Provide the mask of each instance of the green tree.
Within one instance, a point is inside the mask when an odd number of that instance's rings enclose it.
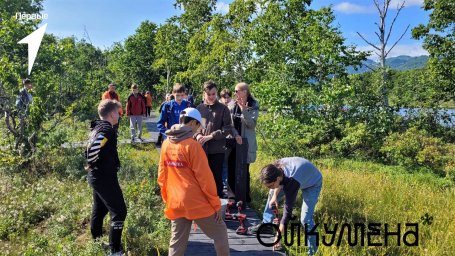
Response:
[[[153,66],[156,57],[155,46],[155,38],[157,30],[157,25],[149,21],[144,21],[136,30],[135,34],[131,35],[126,39],[124,44],[116,43],[111,50],[107,53],[111,80],[116,82],[125,90],[133,83],[137,83],[141,89],[147,90],[151,90],[155,84],[159,83],[159,76]]]
[[[450,0],[425,0],[423,7],[426,11],[432,11],[427,25],[422,24],[413,29],[413,37],[417,39],[424,39],[423,47],[428,51],[430,55],[429,66],[432,72],[432,78],[436,81],[435,85],[438,93],[437,98],[438,102],[442,102],[446,101],[455,100],[455,13],[454,2]]]

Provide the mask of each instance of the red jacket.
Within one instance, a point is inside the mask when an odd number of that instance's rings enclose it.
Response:
[[[126,115],[129,116],[136,116],[145,115],[146,113],[145,105],[146,105],[144,97],[138,93],[135,97],[134,94],[130,94],[127,101],[126,110]]]

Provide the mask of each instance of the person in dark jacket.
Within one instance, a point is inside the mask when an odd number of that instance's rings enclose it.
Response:
[[[204,99],[204,103],[200,104],[197,108],[201,114],[202,118],[202,124],[206,129],[199,129],[195,136],[199,143],[203,146],[206,151],[209,164],[214,176],[217,187],[217,192],[219,197],[223,197],[223,189],[222,172],[225,153],[226,139],[227,134],[233,134],[233,128],[231,116],[228,107],[224,105],[217,100],[217,85],[212,81],[208,81],[203,84]],[[237,135],[238,143],[241,144],[241,137]]]
[[[33,85],[31,80],[27,78],[23,80],[23,87],[20,91],[18,96],[16,100],[16,107],[19,112],[25,113],[27,110],[29,105],[33,102],[33,98],[30,92],[32,89]]]
[[[117,173],[120,167],[120,163],[117,150],[117,134],[113,126],[118,123],[119,115],[118,109],[121,104],[115,100],[110,100],[106,99],[101,101],[98,107],[98,113],[101,120],[93,121],[91,125],[91,131],[88,142],[86,153],[87,164],[85,168],[88,172],[88,180],[93,190],[93,205],[91,217],[91,232],[93,239],[101,238],[102,233],[103,220],[107,213],[110,212],[109,246],[113,255],[121,255],[122,250],[121,245],[121,238],[124,222],[127,212],[126,206],[122,192],[118,182]]]
[[[132,84],[131,87],[132,92],[129,96],[127,102],[126,109],[126,113],[130,120],[131,138],[131,144],[135,141],[136,134],[139,140],[142,141],[141,135],[142,133],[142,121],[145,116],[146,118],[146,101],[145,97],[140,94],[138,90],[138,86],[136,84]],[[137,127],[137,132],[136,130]]]

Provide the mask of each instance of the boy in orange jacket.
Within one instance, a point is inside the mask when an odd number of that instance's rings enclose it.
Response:
[[[198,110],[194,108],[186,108],[180,114],[180,124],[175,124],[166,133],[168,138],[162,144],[158,175],[158,181],[165,206],[164,214],[171,222],[171,236],[169,250],[169,255],[184,255],[187,245],[192,222],[194,221],[207,236],[214,240],[217,255],[229,255],[229,247],[226,226],[220,214],[221,203],[217,193],[216,186],[213,175],[210,169],[206,155],[201,145],[193,139],[193,135],[201,125],[201,116]]]

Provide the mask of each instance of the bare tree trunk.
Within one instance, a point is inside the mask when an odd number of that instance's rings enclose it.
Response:
[[[397,6],[397,12],[392,21],[390,27],[388,27],[388,31],[386,31],[386,25],[385,25],[388,12],[390,6],[391,0],[382,0],[382,3],[380,5],[379,0],[373,0],[374,4],[378,10],[379,18],[379,24],[375,23],[378,27],[379,33],[375,32],[376,35],[379,41],[379,46],[376,45],[369,41],[362,35],[358,31],[357,33],[365,42],[371,46],[376,50],[375,54],[379,57],[381,76],[381,84],[380,89],[382,97],[382,104],[385,108],[389,106],[387,84],[388,78],[387,74],[386,59],[390,52],[402,38],[409,28],[409,24],[405,31],[401,35],[399,39],[393,44],[391,48],[387,50],[387,47],[390,36],[397,18],[401,11],[404,7],[405,1]]]

